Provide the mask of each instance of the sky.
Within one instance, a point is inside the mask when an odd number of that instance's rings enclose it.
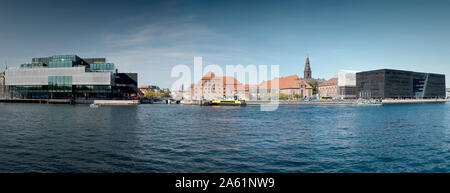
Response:
[[[450,88],[450,10],[450,1],[416,0],[399,1],[365,0],[341,1],[337,0],[273,1],[259,0],[171,1],[132,0],[124,1],[96,1],[0,0],[0,61],[2,70],[7,62],[8,67],[16,67],[23,63],[30,62],[32,57],[42,57],[63,54],[75,54],[81,57],[106,57],[109,62],[113,62],[121,72],[137,72],[139,85],[157,85],[168,89],[177,78],[169,76],[174,65],[182,64],[193,66],[195,56],[202,56],[204,65],[215,64],[220,66],[231,65],[279,65],[280,77],[296,74],[302,77],[306,55],[310,58],[313,78],[321,78],[328,79],[336,76],[339,69],[364,71],[385,68],[446,74],[446,86]]]

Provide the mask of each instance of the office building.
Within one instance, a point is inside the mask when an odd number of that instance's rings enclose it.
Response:
[[[360,72],[356,73],[356,86],[357,96],[361,98],[376,99],[394,98],[401,99],[416,99],[439,98],[445,98],[445,75],[441,74],[425,73],[388,69],[382,69],[370,71]]]
[[[86,99],[114,99],[135,97],[138,91],[137,86],[137,73],[119,73],[113,63],[106,63],[106,58],[81,58],[76,55],[55,55],[55,56],[39,58],[33,58],[31,63],[23,64],[18,68],[5,70],[5,84],[8,88],[10,93],[13,93],[21,98],[34,99],[46,99],[50,98],[59,99],[75,99],[79,98]]]

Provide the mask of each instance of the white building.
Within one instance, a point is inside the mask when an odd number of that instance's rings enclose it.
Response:
[[[446,91],[446,98],[449,99],[450,97],[450,88],[447,88]]]
[[[338,73],[338,80],[339,94],[337,98],[345,99],[352,98],[356,98],[356,73],[360,71],[343,70],[339,70]]]

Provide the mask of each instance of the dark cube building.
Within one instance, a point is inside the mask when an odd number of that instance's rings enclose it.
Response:
[[[441,74],[425,73],[388,69],[382,69],[370,71],[360,72],[356,74],[356,92],[358,97],[363,98],[373,98],[377,99],[394,98],[409,99],[416,98],[420,99],[433,98],[445,98],[445,75]]]

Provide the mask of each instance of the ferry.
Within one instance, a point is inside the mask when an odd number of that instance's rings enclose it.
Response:
[[[245,100],[241,100],[225,99],[221,99],[219,100],[212,100],[210,103],[210,105],[229,106],[244,106],[246,105]]]

